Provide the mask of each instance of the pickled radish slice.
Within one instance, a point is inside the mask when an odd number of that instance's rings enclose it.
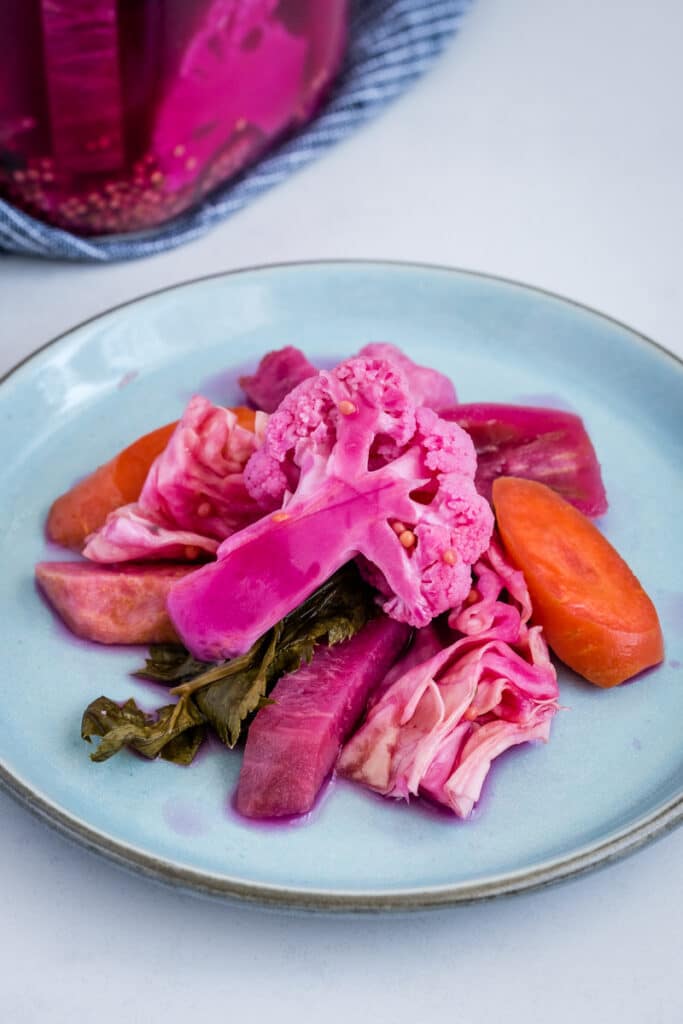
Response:
[[[599,464],[593,446],[580,417],[568,412],[550,409],[488,403],[459,405],[441,414],[443,418],[454,420],[469,433],[477,449],[478,465],[475,483],[480,493],[490,501],[493,481],[500,476],[511,476],[536,480],[549,486],[586,515],[593,517],[604,514],[608,506]]]
[[[44,65],[54,154],[60,170],[81,173],[107,172],[122,168],[125,159],[124,118],[120,72],[117,6],[116,0],[41,0],[44,49]]]

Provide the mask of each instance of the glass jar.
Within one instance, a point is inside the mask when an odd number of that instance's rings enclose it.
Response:
[[[84,236],[146,230],[180,214],[258,159],[271,145],[315,115],[340,65],[346,40],[348,0],[0,0],[0,196],[36,217]]]

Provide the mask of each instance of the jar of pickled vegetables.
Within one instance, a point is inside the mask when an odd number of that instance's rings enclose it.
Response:
[[[85,236],[146,230],[173,218],[243,171],[278,141],[311,118],[321,105],[340,65],[345,44],[349,0],[0,0],[0,196],[37,218]]]

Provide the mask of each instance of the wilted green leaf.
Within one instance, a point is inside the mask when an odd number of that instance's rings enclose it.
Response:
[[[196,675],[208,667],[208,663],[202,662],[194,659],[182,644],[156,644],[149,647],[149,654],[144,667],[133,673],[134,677],[175,685]]]
[[[190,764],[203,740],[206,726],[204,717],[192,700],[181,701],[176,705],[168,705],[149,715],[140,710],[132,698],[120,706],[103,695],[91,703],[84,712],[81,727],[81,737],[89,743],[93,736],[101,736],[100,743],[90,756],[93,761],[100,762],[106,760],[127,745],[149,759],[160,757],[184,765]]]
[[[158,755],[182,764],[190,763],[202,741],[206,723],[212,727],[227,746],[233,747],[239,739],[244,722],[268,701],[267,695],[280,677],[294,671],[311,660],[317,643],[337,644],[351,638],[363,627],[375,611],[373,592],[362,580],[355,565],[350,563],[337,572],[299,607],[259,639],[245,655],[216,664],[196,661],[182,645],[153,645],[145,666],[133,675],[173,684],[172,694],[178,697],[177,704],[164,706],[153,715],[146,715],[131,699],[121,706],[103,696],[89,705],[83,717],[82,734],[87,741],[96,734],[103,737],[97,749],[90,757],[101,762],[128,745],[150,759]]]

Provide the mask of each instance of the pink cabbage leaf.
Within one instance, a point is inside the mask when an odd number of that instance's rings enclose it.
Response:
[[[523,575],[509,564],[495,540],[474,567],[475,582],[467,601],[450,615],[450,626],[460,634],[457,640],[420,664],[411,663],[410,651],[406,657],[407,669],[384,693],[369,711],[365,721],[344,748],[336,771],[389,797],[408,799],[412,795],[424,795],[445,806],[463,819],[469,816],[479,796],[493,759],[511,746],[531,740],[547,741],[558,698],[557,679],[540,626],[528,626],[532,608]]]
[[[150,559],[196,560],[201,554],[213,556],[220,543],[233,533],[259,518],[263,512],[246,490],[243,479],[243,467],[261,442],[267,419],[264,413],[256,413],[256,433],[242,428],[232,410],[216,406],[201,396],[193,396],[166,447],[153,463],[138,500],[111,513],[103,526],[88,539],[83,554],[94,561],[106,563]]]

